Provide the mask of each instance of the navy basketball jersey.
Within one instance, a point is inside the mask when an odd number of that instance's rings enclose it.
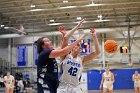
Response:
[[[56,92],[58,85],[58,70],[57,63],[55,59],[56,58],[49,58],[49,56],[52,50],[45,50],[41,52],[38,59],[37,70],[37,74],[38,78],[37,79],[38,89],[38,93],[57,93],[57,90]]]

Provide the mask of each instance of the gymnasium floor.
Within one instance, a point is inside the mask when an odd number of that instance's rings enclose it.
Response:
[[[134,93],[134,90],[133,89],[130,89],[126,90],[114,90],[113,93]],[[103,93],[99,90],[95,90],[91,91],[91,90],[87,92],[89,93]],[[84,93],[86,93],[85,91]]]
[[[113,93],[134,93],[134,90],[133,89],[130,89],[126,90],[114,90]],[[84,92],[82,93],[103,93],[99,90],[90,90],[87,92],[88,91]],[[0,88],[0,93],[5,93],[5,92],[4,88]],[[28,92],[29,93],[37,93],[34,89],[32,92]],[[26,93],[27,93],[27,92],[26,92]]]

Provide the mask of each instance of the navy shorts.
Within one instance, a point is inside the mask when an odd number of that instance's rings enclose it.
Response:
[[[49,80],[51,81],[47,81],[43,84],[38,83],[37,86],[38,84],[38,93],[57,93],[57,90],[59,83],[56,79],[55,81]]]

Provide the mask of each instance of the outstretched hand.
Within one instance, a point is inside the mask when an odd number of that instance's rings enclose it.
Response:
[[[90,33],[92,34],[96,34],[96,32],[94,28],[90,28]]]
[[[65,36],[66,32],[65,26],[61,25],[63,26],[59,26],[58,30],[60,31],[63,36]]]
[[[85,18],[84,18],[78,23],[77,27],[78,26],[79,29],[82,25],[82,24],[85,20]]]

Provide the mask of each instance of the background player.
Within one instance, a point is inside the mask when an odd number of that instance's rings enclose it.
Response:
[[[114,78],[114,74],[108,69],[110,68],[106,68],[104,73],[102,74],[102,78],[100,86],[100,90],[101,89],[103,84],[103,93],[106,93],[108,89],[109,91],[109,93],[113,93],[113,88]]]
[[[14,77],[9,73],[11,72],[7,72],[6,76],[4,76],[4,84],[6,89],[6,93],[13,93],[14,89],[15,80]]]
[[[139,71],[135,71],[135,72],[132,77],[132,79],[134,82],[134,89],[135,93],[140,93],[140,76],[138,72]]]

